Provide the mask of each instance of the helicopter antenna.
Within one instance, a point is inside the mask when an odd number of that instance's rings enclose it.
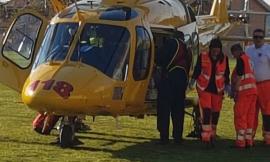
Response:
[[[93,2],[95,1],[91,0],[90,0],[86,2],[90,3],[91,10],[93,7]]]
[[[74,1],[75,5],[76,13],[77,13],[79,20],[83,19],[81,18],[79,9],[77,4],[77,0]]]
[[[76,12],[79,12],[79,9],[77,4],[77,0],[74,1],[75,4]]]

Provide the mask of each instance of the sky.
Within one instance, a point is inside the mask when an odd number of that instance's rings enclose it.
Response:
[[[0,0],[0,2],[5,2],[9,0],[7,0]]]
[[[263,0],[266,2],[270,5],[270,0]]]

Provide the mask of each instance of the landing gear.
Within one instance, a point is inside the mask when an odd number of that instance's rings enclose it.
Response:
[[[66,116],[62,118],[60,128],[59,138],[59,142],[60,146],[64,148],[71,147],[73,146],[75,137],[75,127],[74,123],[75,123],[74,121],[75,117],[68,117]]]
[[[197,101],[194,101],[189,98],[187,98],[186,103],[186,107],[192,107],[193,109],[191,113],[190,113],[186,111],[185,110],[185,114],[191,117],[193,121],[193,130],[186,136],[188,137],[197,138],[201,139],[202,126],[201,125],[201,118],[199,104],[198,106]]]

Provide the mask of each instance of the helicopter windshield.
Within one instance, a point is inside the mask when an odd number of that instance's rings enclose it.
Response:
[[[110,25],[100,24],[86,24],[83,30],[78,43],[77,44],[73,54],[70,61],[79,61],[79,60],[83,63],[94,67],[108,76],[114,79],[120,80],[124,80],[128,66],[128,62],[130,45],[130,34],[128,30],[124,27]]]
[[[61,61],[65,59],[74,36],[78,28],[79,24],[77,23],[63,23],[59,24],[55,24],[49,25],[44,39],[42,44],[39,50],[36,61],[34,65],[34,68],[43,63],[45,63],[51,61]]]

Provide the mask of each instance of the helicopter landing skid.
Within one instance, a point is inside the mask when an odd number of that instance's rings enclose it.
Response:
[[[64,148],[71,147],[74,145],[75,137],[75,117],[65,116],[64,116],[61,121],[59,132],[59,143],[60,147]]]

